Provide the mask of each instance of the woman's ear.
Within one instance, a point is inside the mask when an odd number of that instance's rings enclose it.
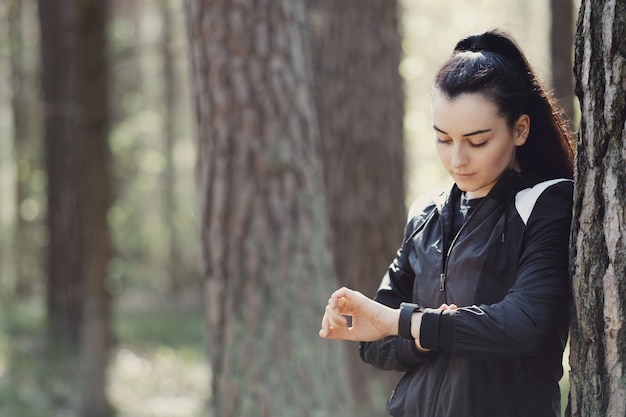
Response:
[[[514,129],[514,144],[517,146],[522,146],[526,141],[528,137],[530,130],[530,117],[526,114],[522,114],[518,119],[515,124]]]

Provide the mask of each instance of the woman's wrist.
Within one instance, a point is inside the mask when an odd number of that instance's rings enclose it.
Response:
[[[421,321],[422,323],[423,312],[417,312],[412,315],[411,322],[411,333],[415,340],[415,343],[417,350],[424,353],[429,351],[429,349],[426,349],[421,346],[420,341]]]
[[[399,327],[400,309],[396,309],[390,308],[389,311],[390,309],[389,319],[387,329],[388,327],[388,335],[391,336],[395,336],[399,334]]]

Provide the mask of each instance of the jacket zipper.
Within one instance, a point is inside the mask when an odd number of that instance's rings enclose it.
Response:
[[[475,214],[478,210],[480,206],[484,203],[482,201],[475,209],[473,213],[471,213],[470,217],[464,221],[459,230],[456,234],[449,247],[444,261],[443,270],[440,274],[440,292],[444,292],[443,297],[445,302],[447,302],[445,292],[445,287],[447,276],[448,263],[450,256],[451,252],[461,233],[464,229],[467,223]]]
[[[450,257],[451,252],[462,230],[464,229],[465,223],[464,223],[459,230],[455,236],[448,249],[443,266],[443,270],[440,274],[440,292],[444,292],[444,302],[446,302],[445,290],[445,286],[447,277],[446,274],[448,267],[448,261]]]

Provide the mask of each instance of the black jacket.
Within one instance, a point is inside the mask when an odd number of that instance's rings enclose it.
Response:
[[[420,345],[432,351],[426,354],[418,353],[413,342],[399,337],[389,337],[375,342],[361,343],[361,358],[379,368],[406,371],[388,403],[389,414],[398,417],[556,417],[560,416],[560,393],[558,382],[562,375],[562,355],[567,340],[569,299],[568,246],[571,219],[573,184],[571,179],[529,183],[513,170],[507,171],[466,221],[456,236],[452,235],[453,214],[461,193],[457,187],[434,198],[415,203],[409,216],[405,239],[377,292],[376,300],[396,309],[402,301],[413,301],[425,308],[420,333]],[[453,303],[463,308],[442,313],[436,309],[443,303]]]

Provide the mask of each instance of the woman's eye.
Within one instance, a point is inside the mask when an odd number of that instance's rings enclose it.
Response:
[[[471,143],[470,146],[474,148],[479,148],[483,147],[487,145],[488,141],[483,141],[485,142],[477,143]]]
[[[440,144],[448,144],[452,142],[452,141],[448,139],[444,139],[437,137],[436,140],[437,143]]]

